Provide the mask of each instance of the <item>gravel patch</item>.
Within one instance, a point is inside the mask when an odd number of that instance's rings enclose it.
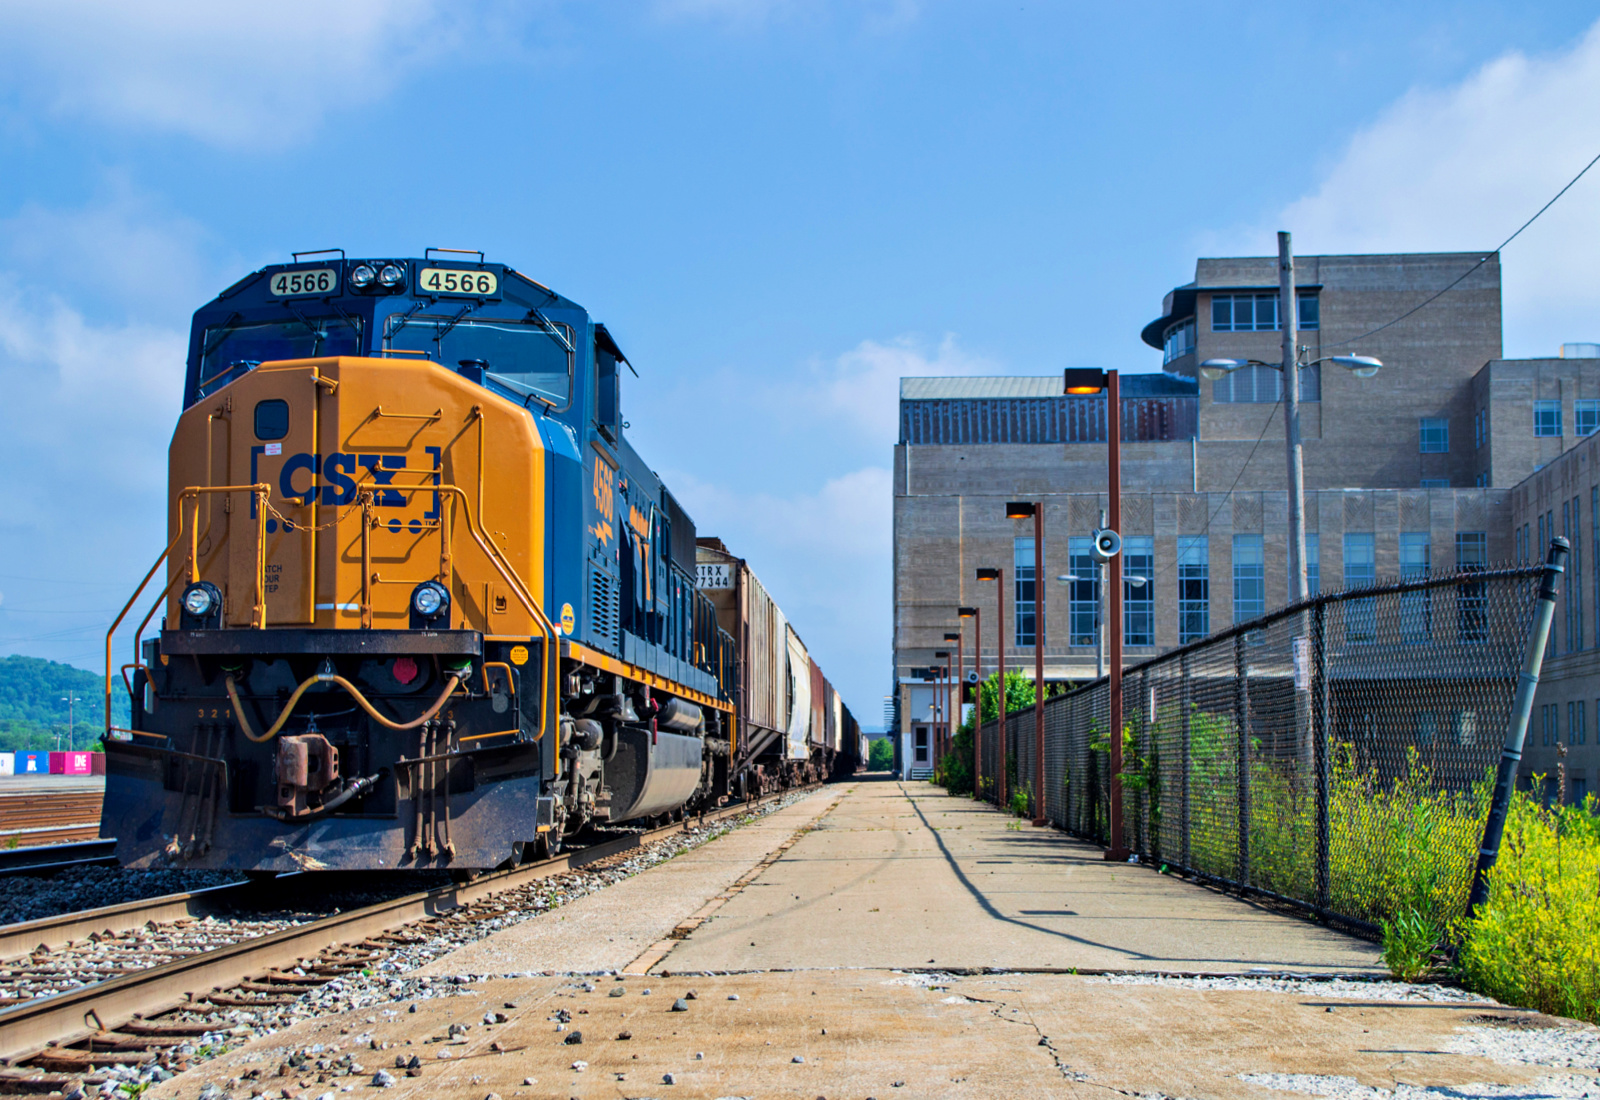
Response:
[[[11,924],[171,894],[189,892],[240,880],[238,872],[166,869],[160,870],[139,870],[99,866],[63,869],[49,875],[15,875],[0,877],[0,924]]]
[[[1600,1028],[1579,1024],[1558,1027],[1530,1026],[1513,1017],[1498,1026],[1473,1026],[1459,1029],[1461,1033],[1447,1044],[1445,1049],[1452,1053],[1478,1056],[1502,1065],[1533,1065],[1555,1068],[1574,1068],[1600,1072]]]
[[[1498,1005],[1492,999],[1451,986],[1342,978],[1327,979],[1280,977],[1183,977],[1142,974],[1092,976],[1087,982],[1121,985],[1151,985],[1207,991],[1251,991],[1283,993],[1341,999],[1407,1002]]]
[[[1351,1077],[1296,1074],[1240,1074],[1240,1080],[1269,1089],[1344,1100],[1502,1100],[1506,1098],[1525,1098],[1531,1100],[1596,1100],[1600,1097],[1600,1086],[1593,1079],[1574,1075],[1543,1077],[1530,1084],[1516,1085],[1475,1084],[1433,1087],[1398,1084],[1393,1090],[1362,1085]]]
[[[164,1018],[163,1022],[207,1021],[217,1030],[174,1049],[171,1054],[186,1068],[302,1021],[366,1009],[375,1010],[366,1023],[397,1015],[405,1004],[441,997],[478,996],[473,984],[490,978],[555,976],[549,971],[486,975],[415,976],[413,972],[435,959],[513,925],[529,920],[657,865],[809,796],[810,792],[797,792],[729,821],[703,829],[692,828],[632,852],[515,888],[403,929],[417,941],[395,945],[359,974],[338,978],[288,1004],[199,1013],[178,1011]],[[371,1051],[362,1056],[311,1047],[260,1053],[260,1059],[314,1064],[330,1090],[341,1092],[370,1085],[374,1070],[383,1064]],[[166,1079],[159,1065],[141,1068],[127,1067],[96,1083],[105,1097],[136,1097],[141,1084]],[[595,988],[588,979],[616,972],[598,971],[573,976],[573,988]],[[351,1043],[360,1048],[371,1037],[357,1035]],[[284,973],[305,973],[297,967]]]

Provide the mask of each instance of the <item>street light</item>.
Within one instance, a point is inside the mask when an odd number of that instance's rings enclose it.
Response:
[[[1003,568],[976,568],[976,581],[995,581],[997,585],[997,714],[1000,724],[999,733],[1003,753],[1003,738],[1007,711],[1004,650],[1004,631]],[[1004,792],[1004,759],[1001,755],[996,780],[997,805],[1003,804]],[[982,718],[980,685],[979,698],[978,729],[980,739],[975,745],[975,761],[981,758],[981,732]],[[975,762],[975,776],[981,776],[981,766]]]
[[[975,646],[973,676],[973,683],[980,682],[979,666],[981,659],[981,614],[979,608],[972,606],[959,606],[957,610],[958,620],[972,618],[975,622]],[[958,645],[958,673],[957,678],[960,682],[959,697],[964,705],[966,678],[967,674],[964,668],[964,654]],[[975,746],[982,719],[981,706],[981,689],[980,687],[975,715],[974,742]]]
[[[1034,566],[1033,570],[1035,677],[1035,810],[1032,821],[1033,826],[1042,827],[1048,824],[1044,811],[1043,767],[1044,751],[1044,721],[1043,716],[1044,694],[1044,659],[1043,655],[1045,631],[1043,567],[1042,503],[1008,502],[1006,506],[1006,518],[1016,520],[1032,517],[1034,530]]]
[[[1299,369],[1329,361],[1350,371],[1358,378],[1371,378],[1384,365],[1378,358],[1358,355],[1331,355],[1301,364],[1296,328],[1297,306],[1290,233],[1280,231],[1278,235],[1279,253],[1279,313],[1282,341],[1280,362],[1275,364],[1249,359],[1214,358],[1203,361],[1199,369],[1203,377],[1215,381],[1245,366],[1269,367],[1279,371],[1283,378],[1290,531],[1290,552],[1291,604],[1308,598],[1303,504],[1304,482],[1299,420]]]
[[[1105,564],[1096,565],[1096,576],[1090,577],[1068,574],[1057,575],[1057,583],[1064,585],[1081,581],[1091,581],[1097,583],[1098,589],[1095,606],[1096,656],[1096,680],[1104,676],[1104,607],[1105,591],[1104,576]],[[1133,588],[1143,587],[1147,582],[1148,578],[1140,576],[1124,576],[1123,581]]]
[[[936,689],[936,699],[940,700],[938,710],[940,719],[935,728],[933,752],[933,761],[936,766],[942,754],[943,735],[941,729],[947,728],[949,719],[948,693],[949,679],[949,663],[950,653],[946,651],[935,651],[933,655],[936,660],[945,664],[934,666],[934,670],[939,677],[939,683]]]
[[[944,641],[957,643],[954,676],[951,675],[948,660],[946,669],[947,681],[947,711],[943,752],[948,753],[955,726],[961,718],[961,704],[959,692],[959,681],[961,674],[963,633],[957,632],[944,632]]]

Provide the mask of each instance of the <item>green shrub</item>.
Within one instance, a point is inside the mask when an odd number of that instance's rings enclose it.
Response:
[[[1473,920],[1457,922],[1461,944],[1456,965],[1457,978],[1468,988],[1506,1002],[1553,1014],[1600,1022],[1600,822],[1592,796],[1584,807],[1545,807],[1524,791],[1514,794],[1497,864],[1490,875],[1488,901]]]
[[[1412,906],[1408,906],[1382,922],[1382,955],[1384,963],[1398,981],[1412,982],[1434,970],[1434,955],[1443,937],[1443,930],[1435,921]]]

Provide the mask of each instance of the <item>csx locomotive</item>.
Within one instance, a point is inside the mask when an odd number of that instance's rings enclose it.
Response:
[[[140,592],[165,584],[137,628],[131,662],[114,662],[111,635],[137,615],[138,591],[107,637],[107,689],[120,672],[132,696],[130,727],[108,730],[103,835],[116,837],[124,865],[180,864],[264,872],[313,869],[494,868],[553,851],[584,825],[660,819],[772,786],[819,778],[855,757],[857,727],[801,649],[797,661],[753,633],[747,604],[698,592],[695,524],[628,442],[621,410],[621,374],[632,367],[610,332],[573,301],[483,254],[429,249],[422,259],[346,259],[342,252],[302,255],[243,277],[193,317],[183,403],[169,452],[169,543]],[[788,702],[742,718],[743,696],[782,694],[746,682],[758,664],[767,682],[784,679]],[[834,702],[827,715],[810,699],[820,690]]]

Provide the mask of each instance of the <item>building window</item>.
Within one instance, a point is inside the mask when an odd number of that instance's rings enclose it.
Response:
[[[1470,746],[1476,744],[1478,740],[1477,731],[1476,710],[1468,708],[1464,708],[1457,711],[1455,717],[1455,731],[1457,744],[1463,746]]]
[[[1568,727],[1568,744],[1573,745],[1583,745],[1586,741],[1586,711],[1585,701],[1581,701],[1569,702],[1567,707]]]
[[[1432,594],[1429,590],[1402,593],[1400,601],[1400,622],[1402,641],[1417,644],[1430,642],[1432,636],[1431,607]],[[1430,535],[1425,532],[1401,532],[1399,544],[1400,580],[1421,580],[1428,577],[1430,570]]]
[[[1549,747],[1552,743],[1552,732],[1554,704],[1545,704],[1540,707],[1541,715],[1541,747]],[[1555,735],[1559,737],[1558,730]]]
[[[1457,619],[1458,641],[1470,643],[1487,641],[1487,602],[1483,584],[1464,584],[1457,587]],[[1487,534],[1483,532],[1458,532],[1456,536],[1456,567],[1458,572],[1482,572],[1487,566]]]
[[[1035,542],[1032,537],[1019,537],[1014,539],[1015,645],[1019,647],[1033,647],[1036,643],[1036,613]]]
[[[1275,331],[1279,329],[1279,295],[1276,291],[1267,293],[1248,293],[1216,294],[1212,296],[1212,332]],[[1320,304],[1316,294],[1297,294],[1297,326],[1300,331],[1316,331],[1320,325]]]
[[[1553,437],[1562,437],[1562,409],[1560,400],[1542,400],[1533,402],[1534,436]]]
[[[1124,568],[1124,620],[1125,644],[1129,646],[1154,646],[1154,594],[1153,537],[1130,537],[1124,539],[1122,553]],[[1132,584],[1132,578],[1143,578],[1143,583],[1139,585]]]
[[[1212,383],[1213,401],[1217,403],[1276,403],[1281,400],[1281,373],[1276,367],[1255,365],[1239,368]],[[1301,402],[1320,402],[1320,366],[1300,367]]]
[[[1319,535],[1314,532],[1307,532],[1305,536],[1307,588],[1307,596],[1315,596],[1319,594],[1320,588],[1320,550]]]
[[[1593,434],[1600,426],[1600,400],[1576,400],[1574,404],[1575,432],[1581,437]]]
[[[1487,431],[1487,409],[1479,409],[1474,415],[1474,441],[1475,449],[1481,448],[1486,441]]]
[[[1587,796],[1587,786],[1586,779],[1581,777],[1574,777],[1570,779],[1571,803],[1580,808],[1585,807]]]
[[[1424,478],[1420,480],[1420,487],[1424,489],[1446,489],[1450,488],[1450,482],[1448,478]]]
[[[1429,710],[1420,713],[1418,717],[1417,736],[1418,743],[1424,745],[1431,745],[1437,737],[1437,723],[1435,714]]]
[[[1345,533],[1344,538],[1344,585],[1346,589],[1371,585],[1375,579],[1375,558],[1374,535],[1370,533]],[[1352,643],[1366,643],[1374,641],[1376,609],[1372,599],[1348,600],[1344,605],[1346,640]]]
[[[1564,607],[1564,652],[1573,652],[1583,649],[1583,631],[1580,556],[1580,498],[1575,497],[1570,501],[1563,502],[1563,531],[1569,541],[1570,547],[1567,575],[1570,579],[1563,587]]]
[[[1449,447],[1448,420],[1444,418],[1419,418],[1420,453],[1448,453]]]
[[[1191,319],[1174,326],[1167,331],[1164,342],[1164,364],[1169,363],[1178,358],[1194,352],[1196,345],[1196,319]]]
[[[1260,616],[1265,610],[1263,537],[1258,534],[1234,534],[1233,539],[1233,622],[1238,624]]]
[[[1488,487],[1488,474],[1486,473],[1479,473],[1475,479],[1475,486],[1481,488]]]
[[[1093,539],[1085,537],[1069,538],[1069,566],[1071,579],[1068,584],[1070,646],[1092,646],[1097,645],[1100,590],[1100,567],[1092,552]]]
[[[1178,584],[1179,644],[1202,639],[1209,634],[1209,559],[1207,537],[1201,536],[1179,536],[1178,541]]]

